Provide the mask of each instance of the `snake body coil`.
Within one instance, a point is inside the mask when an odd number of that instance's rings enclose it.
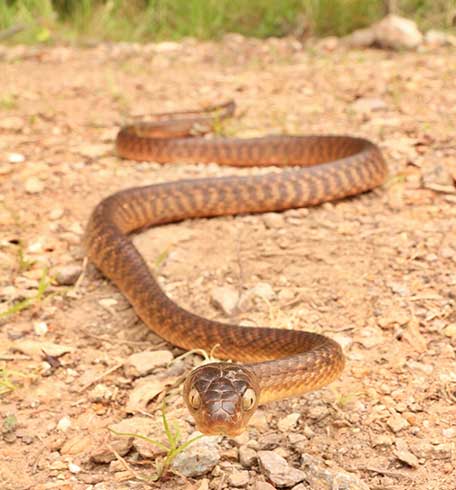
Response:
[[[314,205],[364,192],[382,184],[386,174],[386,166],[378,147],[366,140],[347,136],[273,136],[249,139],[191,136],[196,130],[200,133],[208,132],[218,120],[233,114],[234,104],[223,105],[221,114],[194,117],[182,112],[180,119],[170,113],[156,123],[142,123],[122,128],[117,136],[117,151],[124,158],[161,162],[216,162],[224,165],[243,166],[275,165],[292,167],[277,173],[244,177],[238,176],[177,181],[123,190],[102,200],[92,213],[86,231],[85,242],[88,257],[126,296],[140,318],[156,333],[171,343],[184,349],[204,349],[209,352],[217,345],[216,356],[239,363],[212,363],[198,368],[191,372],[184,385],[184,398],[201,432],[235,435],[243,431],[257,405],[318,389],[335,379],[343,369],[344,357],[339,345],[328,337],[314,333],[261,327],[238,327],[202,318],[179,307],[164,294],[143,259],[127,235],[138,229],[193,218],[277,211]]]

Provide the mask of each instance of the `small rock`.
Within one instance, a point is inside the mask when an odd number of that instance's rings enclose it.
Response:
[[[275,485],[279,487],[289,487],[297,484],[305,479],[306,475],[303,471],[299,470],[288,465],[287,461],[282,457],[272,451],[259,451],[258,454],[259,465],[262,472]]]
[[[376,111],[380,111],[387,108],[386,102],[379,98],[366,97],[362,97],[354,101],[352,105],[353,110],[359,113],[365,114]]]
[[[244,445],[239,448],[239,460],[242,466],[246,468],[250,468],[256,462],[257,458],[256,452],[252,449],[247,446]]]
[[[442,431],[442,435],[446,438],[451,439],[456,438],[456,427],[449,427],[451,428],[443,429]]]
[[[25,161],[25,157],[23,154],[19,153],[9,153],[7,157],[9,163],[21,163]]]
[[[404,463],[413,468],[417,468],[419,465],[418,458],[413,454],[409,450],[406,441],[402,439],[397,439],[395,445],[396,443],[396,449],[393,453],[398,459],[400,461]]]
[[[89,393],[89,397],[90,401],[95,402],[107,402],[112,399],[114,395],[114,391],[106,385],[100,383],[95,386]]]
[[[136,353],[129,356],[126,362],[125,371],[128,376],[141,377],[150,373],[159,366],[164,366],[168,364],[173,360],[173,356],[171,352],[166,350],[161,350],[157,351],[145,351]]]
[[[265,213],[262,217],[264,223],[267,229],[273,229],[282,228],[284,225],[284,218],[282,214],[278,213]]]
[[[37,336],[41,336],[45,335],[48,331],[48,324],[47,326],[46,322],[35,322],[33,326],[34,331]]]
[[[425,33],[424,40],[426,44],[433,47],[456,46],[456,36],[447,33],[442,31],[434,30],[430,30]]]
[[[61,208],[54,208],[56,209],[52,209],[49,214],[49,218],[54,221],[59,219],[63,216],[64,212],[65,211]]]
[[[234,469],[232,473],[229,476],[228,480],[230,485],[237,488],[240,487],[246,486],[249,482],[249,472],[245,470],[240,470]]]
[[[168,378],[170,379],[158,378],[155,374],[153,376],[142,378],[129,393],[129,397],[125,408],[128,413],[135,413],[147,410],[147,405],[169,385],[174,383],[177,378]]]
[[[383,48],[396,50],[409,49],[416,49],[423,41],[423,36],[417,27],[416,23],[408,19],[394,15],[389,15],[373,26],[375,32],[376,44]]]
[[[135,416],[130,418],[124,419],[117,423],[110,426],[109,428],[114,431],[120,433],[130,433],[152,438],[163,444],[167,443],[166,437],[161,428],[161,422],[148,417],[139,416]],[[136,449],[141,456],[147,458],[155,458],[164,452],[162,448],[148,442],[140,438],[134,438],[130,441],[132,446]],[[116,437],[123,437],[127,439],[129,438],[125,436],[116,436],[112,435]]]
[[[66,416],[63,416],[58,422],[57,426],[57,430],[64,432],[65,432],[71,427],[72,423],[70,417]]]
[[[394,414],[388,419],[387,424],[394,433],[397,433],[406,428],[410,425],[409,424],[406,419],[401,416],[398,414]]]
[[[344,471],[336,468],[332,468],[328,469],[324,464],[317,459],[307,454],[302,454],[301,458],[303,467],[306,475],[306,483],[308,483],[308,488],[322,490],[332,490],[336,489],[345,490],[369,490],[369,487],[353,474]]]
[[[451,459],[454,451],[455,451],[455,444],[453,443],[442,443],[444,444],[439,444],[432,447],[432,453],[435,459]]]
[[[373,446],[376,447],[381,446],[385,447],[389,447],[393,445],[393,440],[391,436],[387,434],[378,434],[373,441]]]
[[[376,36],[375,32],[373,28],[366,28],[360,29],[355,31],[349,35],[343,38],[344,42],[350,47],[355,48],[366,48],[370,47],[374,45],[376,40]]]
[[[260,282],[250,289],[250,292],[259,297],[267,300],[271,300],[275,295],[275,294],[272,287],[269,283],[264,282]]]
[[[58,284],[62,286],[70,286],[75,284],[80,276],[82,272],[82,266],[74,264],[76,265],[69,265],[57,267],[54,271],[53,274]]]
[[[111,152],[112,148],[110,144],[93,144],[91,145],[86,145],[78,149],[78,151],[81,155],[90,159],[93,159],[101,157]]]
[[[211,292],[211,301],[213,305],[222,311],[229,316],[233,315],[236,311],[238,306],[239,298],[239,293],[234,287],[230,286],[214,287]]]
[[[275,487],[268,483],[267,482],[257,481],[255,484],[255,490],[275,490]]]
[[[69,471],[74,474],[81,472],[81,467],[73,463],[69,463],[68,466]]]
[[[172,464],[172,468],[186,477],[196,477],[201,476],[211,471],[220,460],[220,455],[218,445],[219,437],[205,436],[189,446],[182,452],[175,457]],[[189,439],[195,437],[192,434]]]
[[[278,423],[278,427],[281,432],[287,432],[294,428],[296,425],[301,415],[300,413],[292,413],[281,419]]]
[[[448,337],[452,338],[456,338],[456,323],[451,323],[453,324],[450,324],[444,328],[444,334]]]
[[[260,432],[262,432],[268,429],[269,425],[265,414],[261,409],[258,409],[254,414],[250,420],[250,426],[254,427],[255,428]]]
[[[100,299],[98,302],[100,305],[101,306],[109,310],[111,308],[116,305],[118,303],[116,299],[112,298],[103,298],[105,299]]]
[[[25,182],[25,188],[26,192],[30,194],[34,194],[42,192],[44,189],[44,184],[42,180],[41,180],[37,177],[29,177]]]
[[[25,124],[22,118],[14,116],[10,116],[12,117],[3,117],[0,122],[0,128],[8,130],[19,131],[24,128]]]

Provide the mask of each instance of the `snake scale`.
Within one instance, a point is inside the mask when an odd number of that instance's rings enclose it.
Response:
[[[242,327],[209,320],[184,310],[166,296],[151,273],[144,260],[127,235],[136,230],[191,218],[268,212],[315,205],[368,191],[384,182],[387,169],[379,148],[368,140],[349,136],[269,136],[246,139],[205,136],[224,118],[234,114],[234,102],[202,111],[162,114],[155,122],[131,124],[119,130],[116,142],[117,152],[121,157],[139,161],[203,163],[216,162],[223,165],[242,166],[287,166],[284,170],[261,175],[182,180],[122,190],[102,200],[95,208],[88,222],[85,237],[87,256],[121,290],[145,324],[164,339],[183,349],[203,349],[209,352],[217,345],[216,357],[237,362],[216,362],[197,367],[189,374],[184,384],[184,398],[198,429],[205,433],[235,435],[243,431],[258,405],[315,390],[328,384],[340,374],[344,366],[344,356],[338,343],[325,336],[309,332],[260,327]]]

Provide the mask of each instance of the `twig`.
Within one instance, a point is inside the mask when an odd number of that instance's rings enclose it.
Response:
[[[122,465],[125,469],[127,471],[131,473],[134,477],[140,481],[145,481],[145,479],[138,474],[116,450],[109,444],[107,444],[108,449],[114,454],[116,458]]]
[[[24,30],[27,27],[23,24],[17,24],[1,31],[0,32],[0,41],[4,40],[11,37]]]
[[[120,368],[124,365],[123,361],[119,363],[110,368],[95,378],[78,390],[79,394],[94,384],[98,382],[108,375]]]

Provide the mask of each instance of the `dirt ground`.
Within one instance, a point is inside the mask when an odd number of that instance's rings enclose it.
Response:
[[[133,474],[153,474],[155,456],[147,457],[136,448],[119,450],[119,437],[109,434],[107,427],[130,416],[125,408],[140,378],[126,364],[130,354],[158,349],[171,351],[175,358],[182,352],[157,338],[135,316],[122,294],[89,265],[75,286],[61,286],[51,277],[83,266],[81,239],[90,211],[102,197],[126,187],[192,177],[255,173],[256,169],[238,170],[211,165],[165,165],[123,161],[114,155],[113,142],[119,125],[152,113],[192,108],[233,98],[237,101],[239,116],[225,128],[230,135],[247,136],[275,133],[347,133],[367,137],[381,145],[391,174],[382,189],[345,201],[281,214],[189,221],[149,230],[135,239],[168,294],[179,304],[205,317],[251,325],[268,325],[322,332],[342,342],[349,362],[341,378],[327,388],[307,396],[264,406],[246,435],[218,442],[220,461],[206,474],[193,479],[169,473],[158,484],[159,488],[216,489],[240,487],[267,489],[268,474],[253,461],[240,463],[240,448],[273,450],[299,470],[302,454],[313,456],[328,470],[351,472],[371,489],[456,490],[456,195],[453,183],[456,176],[456,53],[454,49],[412,53],[350,51],[331,45],[302,46],[294,40],[253,41],[230,35],[219,44],[189,42],[141,46],[103,45],[87,48],[3,48],[0,52],[0,299],[2,312],[31,297],[24,310],[0,319],[1,406],[0,485],[3,490],[88,490],[149,488]],[[146,379],[153,383],[174,381],[200,359],[195,355],[167,366],[157,367]],[[175,384],[168,395],[167,418],[179,420],[184,438],[194,430]],[[239,306],[230,317],[215,307],[211,299],[215,286],[242,294]],[[147,400],[136,410],[154,422],[160,415],[160,393],[157,399]],[[40,284],[53,280],[38,298]],[[159,424],[153,437],[163,437]],[[296,489],[311,488],[305,480]]]

